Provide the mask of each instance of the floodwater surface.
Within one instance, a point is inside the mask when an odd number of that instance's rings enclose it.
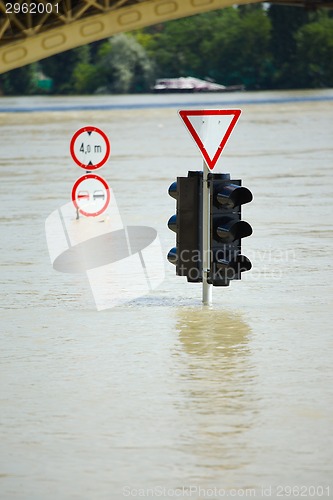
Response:
[[[85,98],[0,98],[1,147],[0,162],[1,188],[1,389],[1,429],[0,497],[4,500],[103,500],[140,497],[163,498],[282,497],[328,498],[333,492],[332,243],[333,91],[191,96],[135,96],[86,98],[90,105],[123,104],[123,109],[82,109]],[[243,208],[243,218],[253,226],[253,236],[244,240],[242,252],[251,259],[254,268],[228,287],[214,287],[212,307],[201,306],[201,284],[188,284],[165,259],[165,279],[156,290],[118,307],[97,312],[86,274],[62,274],[51,267],[43,224],[50,213],[69,202],[74,181],[84,172],[70,158],[69,143],[75,131],[88,124],[101,128],[111,140],[111,157],[100,172],[113,189],[124,224],[155,227],[165,255],[175,243],[175,235],[165,225],[175,210],[175,200],[168,196],[168,186],[179,176],[186,176],[188,170],[202,170],[201,156],[177,114],[177,109],[198,107],[242,108],[239,121],[215,169],[229,174],[251,190],[255,200]],[[11,112],[28,105],[31,112]],[[72,105],[72,110],[59,109],[63,103]],[[42,111],[37,108],[48,105],[56,109]],[[151,104],[134,110],[133,104]],[[308,96],[321,99],[301,100]]]

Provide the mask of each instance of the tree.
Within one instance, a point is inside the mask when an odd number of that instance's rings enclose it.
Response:
[[[158,78],[186,76],[194,76],[200,78],[210,78],[220,83],[230,85],[243,83],[249,88],[265,87],[270,59],[269,51],[270,29],[270,21],[261,6],[245,6],[241,9],[230,8],[211,12],[169,22],[155,28],[155,32],[150,28],[143,31],[150,36],[143,39],[149,55],[154,59],[157,69],[156,73]]]
[[[142,92],[149,90],[152,83],[154,71],[152,63],[143,47],[130,35],[120,34],[113,37],[107,42],[101,46],[98,52],[98,67],[108,92],[115,93]]]
[[[155,78],[190,76],[209,78],[225,85],[244,84],[248,89],[273,88],[302,88],[333,86],[333,12],[320,11],[316,12],[289,6],[271,5],[266,10],[259,4],[223,9],[155,25],[137,31],[132,34],[119,34],[106,41],[100,41],[53,56],[40,62],[39,67],[44,74],[53,79],[53,94],[128,93],[149,91]],[[8,95],[37,93],[35,64],[11,71],[0,76],[0,92]]]
[[[75,67],[73,74],[73,83],[74,89],[76,94],[92,94],[100,87],[105,87],[106,83],[105,79],[101,75],[98,67],[88,63],[78,63]]]
[[[217,25],[217,20],[224,16],[224,11],[217,11],[172,21],[162,24],[160,24],[153,28],[146,28],[143,32],[150,35],[148,38],[138,37],[139,40],[144,40],[146,49],[150,57],[154,60],[156,68],[156,76],[160,78],[186,76],[204,77],[209,69],[209,59],[207,60],[202,55],[202,50],[206,41],[211,39],[213,33]]]
[[[333,19],[323,12],[317,21],[305,25],[300,28],[295,35],[296,51],[294,65],[295,71],[298,81],[298,86],[307,87],[333,87]]]
[[[78,64],[89,64],[89,46],[83,46],[57,54],[46,59],[41,60],[40,63],[42,70],[47,76],[53,79],[53,92],[56,94],[70,94],[74,93],[74,73]]]
[[[15,69],[0,75],[0,90],[6,95],[27,95],[32,94],[36,91],[35,70],[35,64],[31,64],[20,68]]]
[[[149,90],[152,83],[153,73],[153,65],[145,50],[138,42],[134,36],[122,34],[113,37],[99,45],[94,56],[94,64],[80,63],[76,65],[73,75],[74,86],[76,93],[120,93],[143,92]]]
[[[295,34],[300,27],[307,23],[309,15],[307,11],[298,7],[275,5],[270,5],[268,12],[268,16],[271,22],[272,29],[271,36],[270,51],[272,55],[272,62],[274,70],[274,74],[271,85],[276,88],[285,88],[297,86],[297,83],[294,78],[294,60],[296,49],[296,45]]]
[[[205,44],[203,56],[210,64],[209,76],[226,85],[243,84],[248,88],[266,88],[270,65],[270,56],[269,49],[271,24],[263,8],[246,10],[226,9],[225,14],[219,21],[217,28],[210,39]]]

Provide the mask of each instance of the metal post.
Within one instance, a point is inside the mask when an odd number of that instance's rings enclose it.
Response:
[[[202,246],[203,254],[203,292],[202,301],[204,305],[212,305],[212,285],[208,283],[208,276],[210,265],[210,191],[208,181],[208,176],[209,170],[207,165],[204,161],[203,166],[203,196],[202,198],[203,208],[202,212],[203,216],[202,226],[203,230]]]

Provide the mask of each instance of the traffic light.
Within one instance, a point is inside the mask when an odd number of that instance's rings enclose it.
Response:
[[[168,222],[168,227],[176,233],[176,246],[170,250],[167,257],[170,262],[176,265],[176,274],[180,276],[186,276],[189,282],[202,282],[202,172],[188,172],[188,177],[178,177],[176,182],[171,185],[169,189],[169,195],[174,198],[177,202],[176,214],[171,217]]]
[[[241,220],[241,206],[252,201],[252,194],[249,190],[241,185],[241,180],[230,180],[230,174],[210,174],[207,176],[210,183],[210,270],[208,282],[216,286],[228,286],[231,280],[237,280],[241,279],[241,273],[251,269],[252,265],[249,259],[241,254],[241,242],[242,238],[252,235],[252,227],[246,222]]]

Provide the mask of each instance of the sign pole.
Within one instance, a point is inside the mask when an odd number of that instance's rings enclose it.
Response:
[[[202,239],[202,249],[203,255],[202,259],[203,263],[203,277],[202,301],[204,305],[212,305],[212,284],[208,284],[208,279],[210,264],[210,191],[209,187],[208,178],[209,169],[205,161],[203,163],[203,196],[202,198],[203,208],[202,212],[203,216],[202,226],[203,230]]]

